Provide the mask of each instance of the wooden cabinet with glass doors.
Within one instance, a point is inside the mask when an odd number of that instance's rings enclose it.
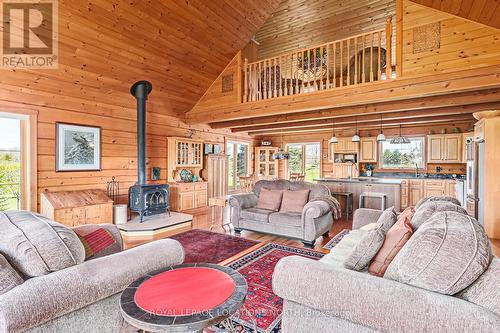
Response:
[[[278,178],[278,160],[273,158],[273,154],[277,152],[278,148],[274,147],[255,147],[255,170],[258,180],[262,179],[267,180],[272,180]]]
[[[194,175],[198,175],[199,171],[202,167],[203,159],[203,142],[199,140],[195,140],[177,137],[168,137],[168,153],[167,157],[168,163],[167,168],[168,182],[176,182],[176,173],[182,169],[189,169]]]

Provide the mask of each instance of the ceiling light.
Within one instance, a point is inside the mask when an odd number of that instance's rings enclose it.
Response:
[[[355,133],[352,138],[352,142],[360,142],[360,136],[358,134],[357,119],[357,117],[355,121],[356,126]]]
[[[392,139],[391,139],[390,143],[393,144],[410,144],[410,140],[402,135],[402,124],[400,124],[400,129],[399,136]]]
[[[338,142],[338,140],[336,136],[335,129],[335,120],[333,120],[333,132],[332,136],[329,141],[330,143],[337,144]]]
[[[380,119],[381,117],[380,126],[380,132],[378,136],[377,137],[377,141],[379,142],[386,141],[386,138],[384,134],[383,133],[382,126],[383,128],[383,117],[381,113]]]

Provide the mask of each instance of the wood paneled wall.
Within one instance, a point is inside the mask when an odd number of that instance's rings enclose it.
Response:
[[[425,6],[419,5],[407,0],[403,0],[403,62],[402,66],[403,76],[410,76],[430,74],[441,72],[449,72],[498,64],[500,57],[500,30],[454,16]],[[429,42],[434,39],[435,43]]]
[[[136,102],[129,92],[130,87],[136,80],[150,80],[154,86],[147,105],[147,142],[148,178],[152,165],[162,168],[162,180],[166,178],[167,153],[166,136],[184,136],[188,129],[195,129],[194,137],[208,141],[221,143],[235,136],[226,130],[210,130],[208,126],[188,126],[179,118],[195,104],[232,58],[246,43],[277,5],[270,1],[264,9],[259,1],[248,0],[235,2],[173,1],[107,1],[59,0],[59,68],[55,70],[2,70],[0,77],[0,111],[34,112],[38,114],[38,158],[38,195],[45,190],[71,190],[95,188],[104,189],[114,175],[120,183],[121,192],[125,199],[128,188],[137,180],[136,121]],[[102,127],[102,172],[55,172],[55,122],[75,123]],[[238,135],[237,140],[251,140],[247,135]]]
[[[333,165],[329,158],[329,140],[333,134],[331,132],[305,133],[289,134],[270,136],[261,136],[255,137],[254,145],[259,146],[262,139],[268,139],[272,141],[272,146],[279,147],[285,144],[292,143],[315,142],[320,142],[322,147],[322,176],[329,177],[333,171]],[[426,136],[429,132],[438,133],[443,129],[448,133],[452,133],[453,128],[457,127],[463,133],[470,131],[473,127],[473,122],[468,123],[460,123],[443,125],[419,126],[403,127],[403,135],[408,136]],[[443,164],[443,173],[457,173],[461,174],[465,173],[465,166],[461,164],[454,164],[447,165]],[[379,134],[379,130],[360,130],[358,134],[362,137],[375,137]],[[399,128],[391,128],[389,129],[384,129],[384,134],[388,137],[394,136],[399,134]],[[336,131],[337,137],[351,137],[354,133],[354,128],[349,131]],[[279,169],[278,173],[281,178],[285,177],[285,161],[281,160],[279,163]],[[433,164],[428,164],[425,172],[434,173],[437,165]],[[379,172],[382,170],[375,170]]]
[[[292,50],[309,47],[344,38],[385,27],[386,18],[395,14],[395,0],[359,0],[355,1],[331,0],[283,0],[277,9],[256,34],[255,38],[260,44],[257,50],[257,57],[261,59],[287,52]]]

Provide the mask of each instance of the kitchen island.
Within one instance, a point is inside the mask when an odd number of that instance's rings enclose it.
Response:
[[[402,179],[372,178],[365,177],[367,178],[318,178],[314,180],[318,183],[325,185],[330,189],[332,193],[347,192],[351,192],[353,195],[353,207],[355,211],[359,206],[359,200],[361,193],[370,192],[383,193],[387,195],[387,207],[393,206],[397,212],[401,211],[401,187]],[[375,198],[371,199],[365,199],[365,208],[380,209],[381,206],[380,199]]]

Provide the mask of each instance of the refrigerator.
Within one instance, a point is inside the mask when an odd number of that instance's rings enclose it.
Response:
[[[484,156],[485,148],[484,140],[477,142],[472,139],[474,138],[468,138],[466,142],[466,209],[469,215],[475,217],[484,226],[484,200],[480,200],[484,197]]]

